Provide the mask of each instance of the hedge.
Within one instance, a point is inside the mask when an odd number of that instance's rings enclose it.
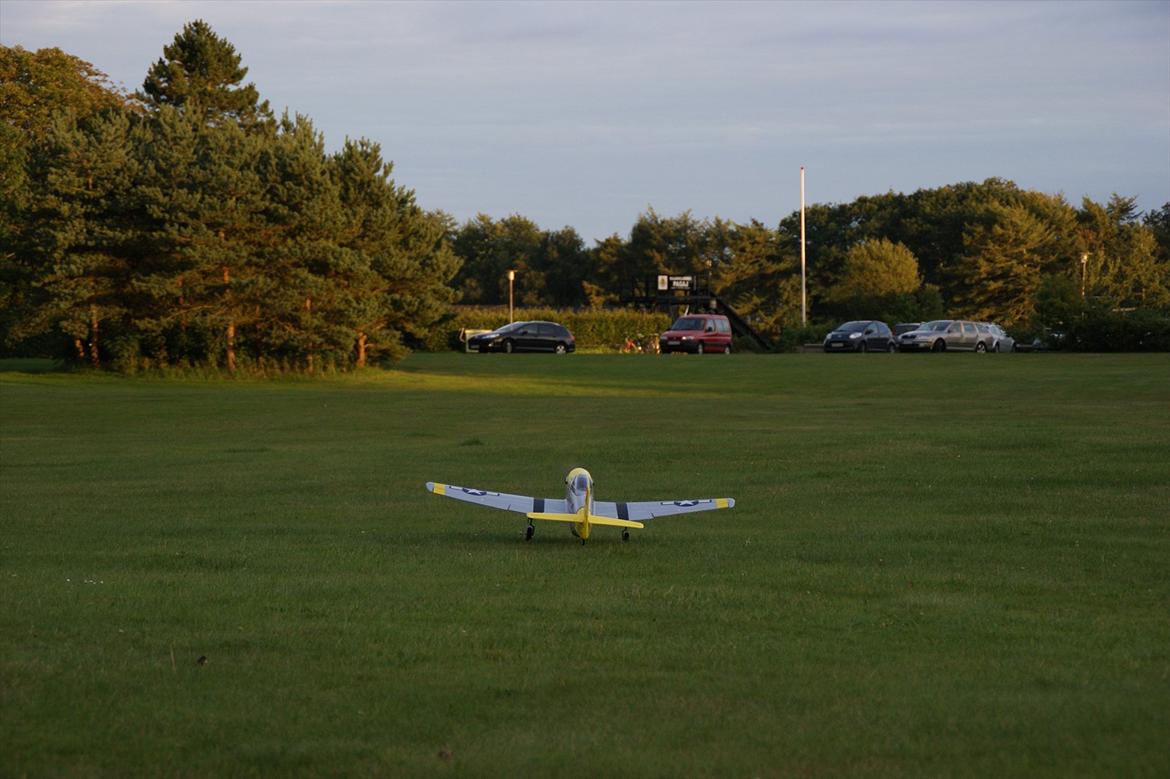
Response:
[[[538,320],[558,322],[573,332],[578,350],[619,350],[628,336],[659,334],[668,328],[672,320],[667,314],[641,312],[623,309],[591,309],[515,308],[514,321]],[[453,307],[450,316],[438,324],[414,346],[423,351],[439,351],[464,348],[459,336],[464,329],[490,330],[508,323],[508,311],[506,307],[459,307]]]

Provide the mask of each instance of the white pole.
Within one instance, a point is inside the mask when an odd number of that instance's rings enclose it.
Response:
[[[807,326],[806,256],[805,227],[805,167],[801,165],[800,172],[800,196],[801,200],[800,207],[801,258],[802,304],[802,326]]]

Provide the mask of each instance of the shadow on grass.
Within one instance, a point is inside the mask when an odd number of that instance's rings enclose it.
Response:
[[[65,372],[64,362],[45,358],[9,358],[0,360],[0,373],[19,373],[38,374],[58,372]]]
[[[640,540],[644,543],[651,542],[650,537],[640,537],[635,533],[629,542],[623,542],[617,532],[610,533],[603,530],[595,533],[584,545],[564,528],[542,528],[538,525],[534,539],[525,542],[523,529],[524,525],[520,525],[515,532],[491,532],[471,530],[465,531],[445,531],[440,533],[412,535],[398,539],[399,543],[421,548],[425,547],[464,551],[481,548],[511,547],[516,548],[557,547],[574,548],[594,546],[625,546],[634,544]],[[662,539],[656,539],[660,546]]]

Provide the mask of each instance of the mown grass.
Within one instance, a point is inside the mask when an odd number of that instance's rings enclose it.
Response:
[[[1170,757],[1170,357],[1067,355],[739,356],[699,358],[447,355],[413,355],[397,370],[319,381],[158,381],[75,374],[0,372],[0,775],[338,775],[937,776],[1167,776]],[[602,500],[735,496],[734,511],[655,522],[626,545],[601,529],[583,548],[558,526],[522,543],[523,520],[427,495],[427,479],[558,497],[561,475],[574,464],[590,468]]]

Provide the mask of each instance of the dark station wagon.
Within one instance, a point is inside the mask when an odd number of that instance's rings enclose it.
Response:
[[[569,330],[560,324],[544,321],[522,321],[506,325],[486,333],[482,333],[472,336],[468,341],[469,350],[483,352],[548,352],[562,354],[575,351],[575,339]]]

